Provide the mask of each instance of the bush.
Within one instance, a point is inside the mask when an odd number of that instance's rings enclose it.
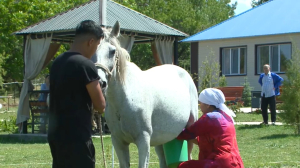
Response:
[[[227,85],[227,83],[225,75],[222,75],[219,79],[219,87],[226,87]]]
[[[235,113],[240,113],[243,112],[239,109],[244,106],[241,104],[241,103],[233,101],[226,101],[225,103],[228,107],[230,109]]]
[[[16,132],[18,132],[18,128],[16,124],[16,117],[10,116],[9,119],[4,119],[0,120],[0,132],[18,133]]]

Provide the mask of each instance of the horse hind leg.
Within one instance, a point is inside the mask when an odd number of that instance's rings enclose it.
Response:
[[[112,142],[118,158],[120,166],[120,168],[129,168],[130,166],[130,160],[129,149],[129,145],[130,144],[126,143],[120,139],[117,138],[112,136]]]
[[[164,152],[163,147],[163,145],[157,145],[159,146],[155,146],[155,150],[157,155],[159,159],[160,168],[167,168],[167,166]]]
[[[143,133],[143,135],[139,136],[139,137],[136,141],[137,149],[138,147],[139,161],[139,168],[148,168],[149,164],[150,152],[150,135],[147,133]]]

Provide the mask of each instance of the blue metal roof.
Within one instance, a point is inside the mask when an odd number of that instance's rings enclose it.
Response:
[[[104,26],[112,27],[118,20],[121,26],[121,30],[133,32],[142,33],[153,35],[170,35],[182,37],[187,37],[188,35],[167,25],[160,22],[140,13],[133,10],[115,2],[110,0],[107,0],[107,25]],[[74,31],[77,25],[80,21],[89,19],[99,23],[99,0],[94,0],[74,8],[50,18],[33,25],[18,31],[14,33],[17,35],[34,33],[55,32],[59,32]]]
[[[200,41],[222,39],[237,38],[258,36],[271,35],[293,33],[300,33],[300,0],[272,0],[238,15],[220,23],[196,34],[189,37],[180,42],[187,42]]]

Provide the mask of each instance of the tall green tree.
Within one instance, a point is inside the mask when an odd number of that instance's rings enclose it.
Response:
[[[23,37],[19,36],[12,35],[13,32],[20,30],[45,19],[67,10],[73,7],[88,1],[89,0],[71,0],[73,1],[60,0],[0,0],[0,19],[1,17],[0,26],[0,78],[0,82],[4,81],[8,82],[13,81],[22,81],[23,77]]]
[[[283,121],[284,122],[288,124],[290,126],[294,127],[295,131],[296,134],[300,134],[300,84],[299,86],[300,80],[300,49],[293,45],[293,52],[292,59],[287,63],[287,67],[286,74],[287,79],[285,79],[283,83],[281,96],[280,99],[284,101],[283,102],[281,108],[279,108],[283,111],[279,114]]]
[[[12,33],[33,24],[67,10],[73,7],[86,2],[90,0],[74,0],[70,1],[66,0],[0,0],[0,56],[0,82],[4,80],[5,82],[16,81],[22,81],[23,77],[23,37],[12,35]],[[179,30],[191,35],[210,27],[233,16],[237,4],[230,5],[230,0],[114,0],[117,2],[142,13]],[[150,44],[139,44],[134,46],[131,55],[133,61],[143,69],[147,69],[155,65],[152,55]],[[179,62],[185,64],[189,62],[190,52],[190,45],[187,43],[179,43]],[[62,51],[67,47],[63,46],[60,51]]]
[[[150,17],[168,25],[188,34],[191,35],[210,27],[223,21],[233,16],[237,3],[230,5],[230,0],[117,0],[115,1],[123,5],[131,8]],[[178,51],[179,57],[179,62],[180,66],[185,67],[190,67],[185,64],[189,62],[190,56],[190,44],[186,43],[180,43]],[[143,63],[137,58],[141,57],[140,53],[135,53],[134,50],[139,48],[140,45],[134,49],[131,54],[132,59],[137,61],[135,63],[143,69],[146,69],[152,66],[152,61],[148,63]],[[144,56],[152,59],[152,53],[150,47],[144,49],[149,50],[149,55]]]
[[[270,0],[252,0],[252,7],[255,7],[260,5]]]

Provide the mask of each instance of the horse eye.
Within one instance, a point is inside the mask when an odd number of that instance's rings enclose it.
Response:
[[[111,56],[114,56],[115,54],[115,50],[111,50],[110,53]]]

